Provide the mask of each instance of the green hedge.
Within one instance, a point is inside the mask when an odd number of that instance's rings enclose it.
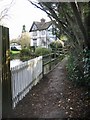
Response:
[[[51,42],[50,45],[51,48],[53,49],[57,48],[55,49],[62,48],[62,43],[61,45],[60,41],[53,41],[55,42]]]
[[[40,56],[44,55],[52,53],[51,52],[51,50],[47,48],[39,47],[37,49],[36,47],[35,54],[36,56]]]
[[[77,57],[72,54],[69,55],[68,60],[67,68],[68,74],[68,78],[75,83],[77,84],[75,85],[79,85],[88,86],[90,87],[90,51],[86,50],[84,50],[83,53],[83,58],[79,59],[76,59],[79,57]],[[77,55],[80,56],[80,53]]]
[[[26,48],[25,48],[20,51],[20,55],[21,57],[25,56],[29,56],[30,54],[30,50]]]
[[[26,48],[25,48],[21,50],[20,53],[20,60],[25,61],[29,60],[30,59],[31,59],[30,49]]]

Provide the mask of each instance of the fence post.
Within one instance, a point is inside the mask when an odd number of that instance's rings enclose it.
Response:
[[[50,59],[50,71],[51,69],[51,54],[52,56],[51,52],[49,55]]]
[[[42,75],[44,78],[44,56],[42,56]]]
[[[2,36],[1,25],[0,28],[0,120],[2,117]]]
[[[1,26],[0,27],[0,32],[1,30],[0,34],[2,43],[2,59],[1,57],[2,61],[2,102],[3,100],[2,105],[2,118],[8,118],[11,112],[12,104],[11,98],[12,100],[11,93],[11,82],[10,67],[10,57],[9,42],[9,29],[5,27]]]

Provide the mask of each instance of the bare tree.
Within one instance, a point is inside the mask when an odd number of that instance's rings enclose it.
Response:
[[[1,24],[2,20],[10,16],[9,15],[8,13],[10,9],[14,2],[14,0],[11,0],[11,1],[6,7],[1,9],[0,14],[0,22]],[[1,5],[2,3],[2,2],[5,0],[0,0]]]

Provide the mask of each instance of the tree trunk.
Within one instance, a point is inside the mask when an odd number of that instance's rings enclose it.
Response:
[[[73,2],[70,3],[73,11],[76,19],[77,21],[77,23],[83,36],[84,40],[85,43],[88,48],[90,49],[90,40],[88,40],[87,33],[87,31],[86,31],[81,18],[75,3]]]

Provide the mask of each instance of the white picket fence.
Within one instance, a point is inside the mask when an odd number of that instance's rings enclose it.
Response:
[[[42,56],[40,56],[25,62],[15,67],[11,68],[11,81],[12,85],[11,83],[12,87],[12,98],[13,104],[12,102],[13,108],[14,108],[19,101],[22,100],[23,96],[24,98],[25,96],[29,91],[32,87],[33,86],[37,84],[42,77]]]

